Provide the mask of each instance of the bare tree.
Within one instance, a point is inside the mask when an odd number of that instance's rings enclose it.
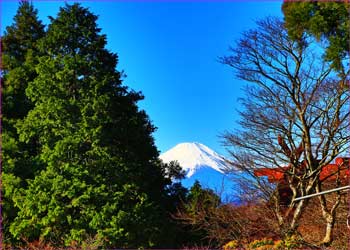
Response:
[[[293,234],[297,232],[299,220],[309,200],[293,201],[296,197],[310,194],[321,189],[320,174],[323,168],[332,162],[336,157],[345,153],[349,144],[349,93],[347,84],[349,72],[334,72],[328,63],[323,60],[321,55],[322,45],[305,34],[300,41],[294,41],[290,39],[282,21],[276,18],[270,17],[257,22],[257,28],[244,32],[235,47],[231,48],[228,56],[220,58],[221,62],[234,68],[237,78],[252,83],[246,87],[246,98],[241,98],[240,128],[223,134],[224,143],[232,157],[232,169],[239,169],[249,174],[255,185],[268,196],[273,205],[276,218],[283,234]],[[279,185],[285,184],[291,192],[289,199],[282,201],[280,192],[264,179],[255,178],[254,171],[258,169],[271,169],[280,173]],[[323,243],[330,244],[337,205],[337,201],[330,210],[325,198],[321,195],[320,206],[326,219],[327,231]]]
[[[241,206],[237,206],[230,204],[209,204],[203,200],[199,202],[187,204],[183,203],[174,216],[174,218],[191,227],[194,232],[202,232],[203,238],[200,240],[205,241],[206,239],[211,247],[220,247],[231,240],[235,240],[242,244],[268,236],[272,238],[278,235],[276,231],[276,227],[271,218],[272,212],[271,210],[262,205],[259,206],[246,204]]]

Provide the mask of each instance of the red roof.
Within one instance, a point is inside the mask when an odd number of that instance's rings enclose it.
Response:
[[[274,183],[272,182],[277,182],[281,181],[284,177],[284,172],[283,168],[278,168],[272,169],[266,168],[262,168],[260,169],[254,170],[254,175],[258,177],[267,176],[269,181],[269,182]],[[285,169],[287,169],[286,167]]]
[[[346,179],[349,178],[350,174],[349,167],[349,158],[336,158],[335,160],[335,164],[330,164],[324,167],[323,168],[320,175],[320,179],[323,180],[327,179],[328,180],[332,180],[336,178],[337,176],[337,172],[340,171],[340,175],[342,179]],[[279,168],[262,168],[254,170],[254,175],[258,177],[264,176],[268,176],[268,181],[272,183],[277,182],[281,182],[284,178],[284,172],[290,167],[283,167]]]

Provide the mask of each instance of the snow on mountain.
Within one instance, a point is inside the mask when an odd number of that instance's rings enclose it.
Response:
[[[239,189],[238,184],[233,180],[231,176],[224,173],[225,168],[229,167],[224,158],[206,146],[200,143],[180,143],[171,149],[160,155],[160,158],[167,163],[171,161],[178,161],[180,165],[186,172],[186,178],[180,181],[185,188],[191,188],[197,179],[204,188],[209,188],[213,190],[221,197],[222,201],[228,202],[241,203],[237,197]],[[235,176],[239,178],[239,172]]]
[[[172,161],[177,160],[182,168],[186,171],[186,177],[189,178],[201,169],[204,168],[211,168],[223,174],[224,173],[224,169],[228,166],[223,157],[218,154],[211,149],[204,145],[200,143],[195,142],[193,143],[181,143],[164,153],[159,156],[165,163]]]

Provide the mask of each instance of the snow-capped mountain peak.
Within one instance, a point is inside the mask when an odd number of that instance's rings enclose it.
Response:
[[[224,173],[223,169],[227,168],[227,164],[224,159],[224,158],[206,146],[202,144],[197,142],[191,143],[181,143],[164,153],[159,156],[164,162],[168,162],[177,160],[182,168],[186,171],[186,177],[190,177],[198,170],[204,167],[208,167],[213,169],[221,173]]]

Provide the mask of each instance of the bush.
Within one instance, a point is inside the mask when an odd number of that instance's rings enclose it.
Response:
[[[284,239],[283,244],[283,249],[293,249],[298,248],[302,246],[300,237],[299,237],[295,235],[291,235],[293,236],[288,236]]]
[[[266,238],[256,240],[250,243],[246,246],[247,249],[262,250],[284,250],[289,249],[287,250],[294,249],[298,249],[302,247],[301,238],[297,236],[293,235],[294,236],[289,236],[282,240],[273,241],[272,239]]]
[[[267,246],[270,248],[264,248],[267,249],[271,249],[273,247],[274,243],[275,242],[271,239],[265,238],[258,240],[256,240],[252,242],[248,245],[248,249],[265,249],[260,247]]]
[[[230,241],[223,246],[223,250],[233,250],[237,249],[239,245],[237,240],[234,240]]]

